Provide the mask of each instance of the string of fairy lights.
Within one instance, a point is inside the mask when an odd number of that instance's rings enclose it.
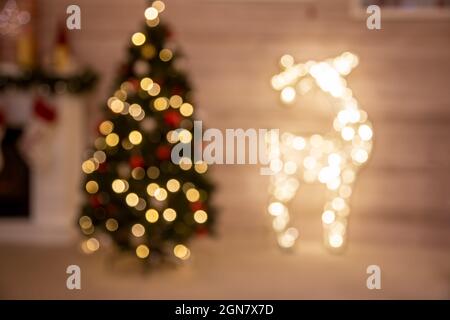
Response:
[[[333,122],[333,132],[326,135],[314,134],[308,137],[301,136],[286,132],[281,137],[279,143],[268,141],[270,166],[275,174],[271,177],[269,213],[273,218],[272,225],[277,234],[279,246],[290,249],[296,242],[300,232],[289,223],[292,216],[290,202],[295,196],[301,183],[323,183],[327,189],[327,198],[322,215],[322,223],[325,246],[334,252],[342,249],[346,243],[348,219],[350,212],[349,202],[353,187],[359,168],[368,161],[372,146],[373,131],[366,112],[361,110],[358,103],[344,78],[357,66],[359,58],[348,51],[335,58],[320,62],[310,61],[295,65],[293,56],[285,55],[280,60],[283,71],[273,76],[271,81],[272,87],[280,93],[280,98],[283,104],[290,105],[294,103],[298,95],[304,95],[316,85],[319,89],[333,97],[338,110]]]
[[[114,113],[131,118],[140,123],[141,130],[133,130],[129,132],[128,136],[121,139],[114,126],[113,122],[106,120],[101,123],[98,128],[101,135],[97,137],[94,144],[96,149],[92,156],[82,163],[82,169],[85,174],[89,175],[98,170],[101,165],[107,161],[109,151],[116,147],[121,147],[125,150],[129,150],[141,144],[146,133],[156,128],[155,120],[150,117],[146,117],[145,108],[138,104],[127,102],[128,96],[136,93],[136,86],[126,80],[107,102],[109,109]],[[176,219],[178,214],[173,208],[165,207],[165,201],[171,193],[183,192],[186,198],[190,203],[194,203],[206,197],[203,190],[199,189],[191,182],[182,182],[174,178],[169,179],[162,186],[153,181],[147,185],[146,194],[139,194],[136,190],[131,190],[129,180],[122,175],[119,168],[116,179],[114,179],[106,192],[111,192],[122,195],[123,200],[126,205],[144,213],[147,224],[153,224],[162,219],[167,223],[172,223]],[[182,128],[192,128],[192,122],[189,118],[194,112],[194,108],[191,103],[184,102],[181,96],[176,94],[169,97],[160,96],[161,86],[149,77],[144,77],[139,80],[139,90],[145,92],[154,100],[150,106],[155,112],[162,112],[169,109],[176,111],[183,117],[179,129],[169,131],[165,138],[170,143],[191,143],[192,135],[190,131]],[[148,43],[145,34],[141,32],[132,34],[131,41],[134,46],[141,48],[141,54],[144,59],[154,58],[156,53],[161,61],[166,62],[172,60],[173,54],[169,48],[163,48],[158,54],[154,46]],[[159,23],[159,16],[165,8],[163,1],[154,1],[150,7],[145,10],[146,23],[150,27],[156,27]],[[131,169],[131,179],[142,180],[147,176],[151,181],[160,177],[160,169],[156,166],[151,166],[145,170],[141,165]],[[185,157],[180,160],[178,166],[184,171],[193,170],[200,174],[204,174],[208,168],[206,162],[200,161],[193,164],[190,158]],[[173,255],[183,261],[190,257],[190,249],[184,244],[176,242],[173,246]],[[91,253],[100,249],[100,240],[92,236],[82,243],[82,249],[87,253]],[[82,216],[79,220],[79,224],[83,232],[87,235],[93,234],[94,230],[92,219],[87,216]],[[137,239],[145,236],[146,228],[141,222],[131,225],[130,234]],[[146,243],[136,245],[135,252],[136,256],[143,259],[149,257],[151,249]],[[193,211],[193,220],[198,224],[204,224],[208,219],[208,213],[202,209]],[[85,189],[90,194],[96,194],[100,191],[99,183],[93,179],[86,182]],[[108,218],[105,223],[105,228],[110,232],[115,232],[119,227],[119,222],[113,218]],[[161,208],[152,207],[152,201],[157,201]]]

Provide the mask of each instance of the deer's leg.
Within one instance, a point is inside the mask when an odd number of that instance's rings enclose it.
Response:
[[[325,246],[331,251],[339,253],[346,247],[348,232],[348,220],[350,212],[350,208],[349,204],[352,191],[352,184],[342,184],[337,190],[328,190],[327,198],[322,215],[323,237]]]
[[[277,234],[278,245],[283,248],[291,248],[296,242],[298,235],[298,231],[294,228],[290,226],[290,205],[291,201],[297,192],[298,186],[298,181],[291,176],[280,172],[271,177],[271,181],[269,190],[270,198],[268,209],[269,214],[273,217],[272,224],[273,228]]]

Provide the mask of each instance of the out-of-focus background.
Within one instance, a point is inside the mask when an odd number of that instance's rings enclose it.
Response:
[[[278,128],[282,131],[307,132],[323,131],[332,124],[327,117],[305,116],[301,103],[291,108],[284,108],[270,84],[271,77],[279,71],[278,58],[287,52],[299,62],[326,59],[350,50],[359,56],[360,64],[347,78],[349,86],[373,123],[374,147],[371,159],[359,175],[353,196],[347,251],[340,255],[331,255],[322,246],[320,215],[324,199],[321,185],[309,186],[299,193],[293,206],[300,235],[298,244],[290,254],[279,250],[266,209],[269,178],[259,175],[259,167],[247,165],[216,165],[211,171],[218,188],[215,201],[220,210],[217,237],[196,239],[192,245],[193,258],[182,267],[144,274],[113,260],[118,258],[99,252],[91,256],[80,252],[76,219],[81,177],[80,165],[85,156],[84,150],[92,141],[104,102],[110,93],[119,65],[125,58],[130,36],[141,28],[147,3],[142,0],[78,0],[82,18],[82,30],[67,31],[67,41],[80,66],[89,65],[101,76],[95,91],[84,96],[55,98],[54,104],[62,106],[52,138],[37,138],[38,148],[32,138],[23,145],[39,154],[51,154],[52,171],[40,172],[24,162],[1,174],[0,185],[0,298],[168,298],[327,298],[341,299],[418,298],[450,299],[450,18],[448,1],[422,1],[435,10],[414,7],[414,1],[394,1],[399,8],[382,10],[382,30],[367,30],[364,1],[293,0],[289,1],[211,0],[167,0],[162,19],[170,25],[176,41],[186,54],[181,66],[190,74],[199,116],[209,128]],[[43,62],[53,53],[59,25],[66,20],[66,8],[73,2],[64,0],[17,1],[19,8],[30,11],[31,21],[16,35],[0,35],[0,52],[3,65],[17,62],[25,49],[16,43],[32,30],[38,56]],[[22,94],[3,93],[5,121],[10,127],[26,129],[30,115],[22,106]],[[82,290],[69,291],[66,287],[66,266],[78,264],[82,271]],[[366,268],[374,263],[382,269],[382,290],[368,290],[366,286]],[[1,9],[7,1],[0,1]]]

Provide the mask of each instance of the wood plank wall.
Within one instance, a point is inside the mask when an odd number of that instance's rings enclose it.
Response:
[[[375,125],[375,146],[372,159],[360,176],[352,201],[351,240],[356,241],[393,244],[433,245],[449,248],[450,241],[450,21],[382,21],[382,31],[368,31],[364,21],[352,18],[348,0],[316,0],[311,7],[301,3],[271,1],[267,2],[212,1],[204,0],[168,0],[164,19],[172,25],[177,40],[187,55],[183,65],[190,72],[195,88],[199,114],[209,127],[226,128],[279,128],[283,131],[310,130],[330,124],[307,120],[300,107],[287,110],[280,107],[277,96],[269,84],[271,76],[278,71],[277,60],[283,53],[291,53],[298,61],[331,57],[350,50],[360,56],[360,64],[348,79],[354,93]],[[78,0],[82,10],[82,31],[71,31],[73,46],[80,60],[94,66],[102,75],[101,88],[90,103],[96,110],[108,93],[119,62],[123,59],[130,34],[140,27],[145,0]],[[269,221],[265,213],[267,178],[258,175],[258,168],[247,166],[222,166],[214,168],[214,176],[219,187],[217,202],[222,209],[221,233],[268,231]],[[314,187],[299,195],[295,206],[303,215],[302,233],[306,238],[319,241],[321,200],[321,191]],[[52,40],[56,21],[64,17],[66,7],[71,1],[40,0],[41,16],[40,34],[43,53],[47,52]]]

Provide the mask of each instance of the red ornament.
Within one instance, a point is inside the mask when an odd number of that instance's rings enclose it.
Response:
[[[172,90],[172,95],[180,95],[180,96],[182,95],[184,91],[182,87],[180,86],[174,86],[174,88]]]
[[[197,202],[190,203],[190,207],[193,212],[197,211],[198,210],[204,210],[204,207],[202,202],[201,201],[197,201]]]
[[[100,163],[98,168],[98,172],[100,173],[104,173],[107,172],[108,168],[108,166],[106,162],[102,162],[104,163]]]
[[[165,35],[167,39],[171,39],[174,35],[173,31],[170,28],[166,27],[165,30]]]
[[[178,128],[180,124],[182,118],[179,112],[175,110],[169,110],[164,113],[164,120],[166,124],[173,128]]]
[[[136,91],[140,88],[140,84],[138,80],[135,78],[130,78],[129,77],[128,82],[132,84],[134,91]]]
[[[134,155],[129,159],[129,163],[130,165],[133,169],[139,167],[143,167],[144,165],[144,160],[142,156],[138,155]]]
[[[209,232],[207,228],[203,226],[199,226],[196,230],[196,234],[199,236],[204,236],[208,235]]]
[[[156,151],[156,155],[159,160],[169,160],[171,156],[171,150],[169,146],[165,145],[162,145],[158,147]]]
[[[100,198],[96,195],[94,195],[90,197],[90,203],[93,208],[97,208],[101,206],[101,203]]]
[[[34,104],[34,114],[38,117],[42,119],[47,122],[54,122],[56,119],[56,113],[55,109],[46,103],[43,99],[38,97],[35,101]]]

